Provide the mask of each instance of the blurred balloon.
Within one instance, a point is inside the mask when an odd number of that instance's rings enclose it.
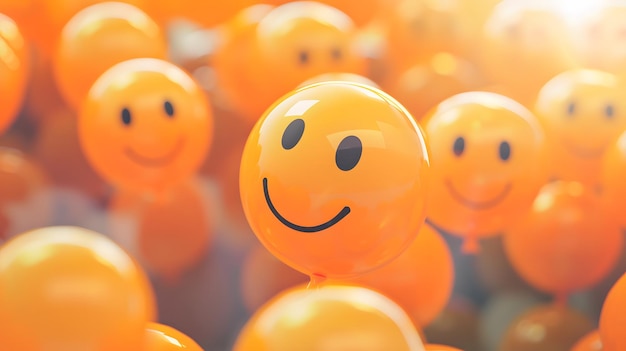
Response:
[[[428,225],[424,225],[409,248],[393,261],[372,272],[363,275],[349,281],[380,292],[392,299],[402,307],[409,315],[417,326],[423,327],[431,323],[445,307],[451,295],[454,281],[454,270],[451,253],[445,241],[435,230]]]
[[[20,111],[24,98],[29,77],[30,63],[30,52],[27,43],[15,21],[0,13],[0,78],[0,94],[2,97],[2,109],[0,109],[0,133],[8,129]]]
[[[79,134],[82,148],[94,169],[117,188],[146,193],[155,196],[185,181],[197,171],[209,151],[213,134],[213,118],[210,103],[204,93],[190,76],[175,65],[158,59],[140,58],[119,63],[108,70],[94,83],[79,117]]]
[[[626,218],[622,215],[623,211],[623,206],[626,200],[626,185],[623,180],[626,175],[626,131],[621,135],[616,142],[612,143],[606,151],[602,161],[601,176],[600,183],[602,187],[602,199],[604,208],[607,212],[607,218],[618,223],[622,229],[626,229]]]
[[[602,341],[600,338],[600,333],[596,330],[591,332],[578,341],[575,345],[570,351],[603,351]]]
[[[129,4],[114,2],[103,2],[84,8],[70,19],[64,27],[54,58],[54,74],[60,91],[65,100],[74,110],[79,111],[91,87],[100,75],[116,64],[128,60],[136,58],[148,58],[165,59],[167,55],[167,47],[165,38],[157,23],[140,9]]]
[[[254,0],[209,1],[187,0],[154,0],[150,2],[157,8],[160,17],[167,21],[175,20],[180,18],[195,22],[200,25],[206,28],[212,27],[220,24],[228,20],[240,10],[253,4]]]
[[[624,311],[626,307],[626,273],[613,285],[606,298],[602,310],[599,325],[599,331],[603,346],[603,351],[620,351],[624,349],[626,345],[626,339],[624,336],[623,328],[626,323],[626,315]]]
[[[144,347],[140,350],[149,351],[176,351],[180,350],[193,351],[204,351],[196,342],[186,335],[171,327],[162,324],[154,323],[148,323],[146,330],[146,339]]]
[[[528,215],[515,226],[509,229],[504,238],[505,249],[514,267],[522,277],[537,289],[554,295],[557,300],[565,301],[569,294],[591,287],[607,275],[616,263],[622,251],[623,235],[617,226],[611,221],[606,220],[597,195],[577,182],[556,181],[545,186],[537,197]]]
[[[281,292],[289,288],[307,283],[308,277],[286,265],[261,246],[258,246],[249,253],[242,266],[241,281],[241,292],[245,305],[249,312],[254,312],[272,298]]]
[[[626,127],[626,92],[624,83],[615,76],[605,72],[584,69],[567,71],[553,78],[540,90],[535,108],[537,115],[545,126],[551,145],[551,174],[559,179],[579,181],[591,187],[600,186],[599,182],[602,158],[606,150]]]
[[[464,241],[463,253],[476,253],[479,249],[478,239],[498,235],[515,220],[521,217],[547,179],[546,160],[546,138],[540,124],[530,111],[511,99],[497,94],[485,92],[467,92],[448,98],[428,113],[422,122],[429,141],[434,175],[431,190],[432,195],[427,212],[430,221],[447,232],[462,237]]]
[[[81,147],[79,139],[77,120],[76,116],[69,112],[63,112],[58,115],[50,115],[42,120],[33,147],[34,157],[46,172],[55,187],[75,189],[92,198],[102,201],[108,194],[108,189],[104,181],[97,175],[88,162]]]
[[[461,58],[445,52],[440,52],[410,67],[397,78],[387,89],[389,93],[401,102],[417,120],[421,119],[428,111],[444,100],[454,95],[476,89],[482,84],[480,74],[472,63]]]
[[[504,337],[504,340],[499,350],[502,351],[570,351],[579,339],[593,330],[593,323],[581,314],[563,305],[550,304],[541,306],[530,310],[515,321],[509,328]]]
[[[357,26],[362,27],[370,23],[374,19],[376,15],[383,7],[384,3],[379,0],[365,0],[357,2],[350,0],[317,0],[316,2],[332,6],[347,14],[354,21]],[[262,2],[276,6],[286,4],[293,1],[289,0],[267,0]]]
[[[300,286],[283,292],[270,301],[251,318],[241,332],[233,350],[238,351],[288,351],[339,350],[356,349],[366,351],[381,351],[385,350],[404,351],[425,351],[424,347],[417,331],[404,311],[389,299],[378,293],[361,287],[339,286],[328,285],[317,289],[306,289]]]
[[[242,157],[240,172],[240,187],[242,203],[248,222],[258,238],[269,251],[291,267],[312,277],[336,279],[352,278],[377,268],[391,261],[408,248],[424,222],[426,195],[430,166],[423,133],[407,111],[392,97],[375,88],[350,82],[325,82],[301,88],[278,100],[255,126],[248,139]]]
[[[6,349],[26,351],[49,350],[109,350],[132,351],[141,349],[146,323],[156,318],[154,296],[147,278],[139,266],[122,250],[106,237],[91,231],[76,227],[46,227],[19,235],[0,248],[0,337]]]
[[[470,301],[457,297],[453,297],[444,311],[430,324],[424,328],[424,334],[429,343],[436,344],[445,344],[450,346],[459,348],[465,351],[484,351],[479,332],[480,321],[476,307]]]
[[[505,84],[513,93],[512,97],[528,107],[534,101],[537,91],[552,77],[562,72],[577,66],[574,53],[573,45],[568,34],[568,28],[565,22],[553,8],[553,2],[537,0],[530,1],[503,0],[496,6],[484,26],[482,48],[480,58],[481,68],[492,82]]]
[[[213,233],[211,213],[209,205],[201,196],[197,182],[188,182],[172,190],[167,196],[162,199],[147,202],[140,211],[139,218],[138,246],[141,254],[141,258],[146,264],[149,270],[155,273],[162,278],[173,282],[178,281],[183,273],[198,264],[210,246]]]

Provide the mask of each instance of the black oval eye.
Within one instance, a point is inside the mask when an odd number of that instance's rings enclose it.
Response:
[[[605,107],[605,116],[610,119],[612,119],[614,116],[614,112],[615,114],[614,108],[612,104],[607,104]]]
[[[306,51],[300,51],[299,56],[299,60],[301,64],[307,64],[309,60],[309,53]]]
[[[464,151],[465,146],[465,142],[463,137],[458,137],[454,142],[453,147],[453,151],[456,156],[460,156]]]
[[[570,102],[567,107],[567,113],[569,116],[573,116],[575,114],[576,110],[576,106],[574,102]]]
[[[342,53],[340,49],[338,48],[334,48],[331,53],[333,59],[336,60],[340,60],[342,57]]]
[[[505,141],[501,143],[500,142],[499,151],[499,156],[501,160],[506,161],[510,158],[511,152],[511,148],[509,143]]]
[[[121,113],[121,118],[124,125],[130,125],[131,123],[131,114],[128,108],[123,108],[122,112]]]
[[[354,168],[358,163],[361,157],[362,153],[362,144],[359,138],[355,136],[347,136],[342,140],[338,146],[336,153],[336,164],[340,170],[344,171],[348,171]]]
[[[282,147],[287,150],[291,149],[297,145],[301,138],[303,134],[305,125],[304,121],[301,119],[295,119],[288,125],[283,134],[282,139]]]
[[[164,109],[166,113],[169,117],[173,117],[174,115],[174,108],[170,101],[165,101],[164,104]]]

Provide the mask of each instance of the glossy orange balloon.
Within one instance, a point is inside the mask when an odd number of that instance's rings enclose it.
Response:
[[[599,331],[596,330],[591,332],[578,341],[575,346],[570,351],[603,351],[603,344],[600,336]]]
[[[504,351],[570,351],[577,341],[582,337],[593,330],[593,324],[588,318],[577,311],[563,305],[542,305],[528,311],[514,321],[505,334],[499,350]]]
[[[472,63],[464,59],[445,52],[439,52],[423,62],[419,62],[400,74],[398,78],[391,82],[387,90],[393,96],[399,100],[411,113],[419,121],[427,112],[446,99],[457,94],[474,90],[482,85],[482,78]]]
[[[498,235],[528,208],[547,179],[546,164],[546,142],[543,130],[532,113],[518,103],[501,95],[485,92],[470,92],[456,95],[446,100],[429,112],[422,122],[429,140],[434,175],[431,184],[431,201],[428,208],[428,217],[437,227],[465,239],[464,252],[473,253],[478,250],[477,238]]]
[[[71,18],[64,27],[54,57],[54,73],[60,92],[70,107],[79,111],[88,93],[89,89],[99,76],[114,65],[123,61],[138,58],[148,58],[165,59],[167,55],[167,47],[164,35],[156,22],[140,9],[129,4],[114,2],[103,2],[85,8]]]
[[[623,327],[626,323],[626,314],[623,313],[626,306],[626,275],[623,275],[613,286],[606,297],[602,309],[599,324],[599,331],[603,346],[603,351],[620,351],[624,349],[626,345],[626,339],[624,338]]]
[[[428,351],[463,351],[463,350],[456,348],[448,346],[436,344],[426,344],[425,346],[425,350]]]
[[[169,326],[156,323],[148,323],[146,330],[146,339],[144,348],[140,349],[143,351],[177,351],[181,350],[190,351],[203,351],[203,349],[193,340],[188,336]]]
[[[424,351],[424,347],[417,331],[403,310],[383,295],[361,287],[339,286],[328,285],[317,289],[306,289],[301,286],[290,289],[278,295],[252,316],[239,335],[233,351],[283,351],[346,350],[381,351],[385,350],[404,351]]]
[[[135,191],[158,193],[184,182],[200,167],[210,147],[213,130],[212,113],[206,95],[189,75],[173,64],[158,59],[142,58],[123,62],[106,71],[93,85],[79,117],[79,132],[81,144],[89,161],[100,174],[115,186]]]
[[[246,307],[250,312],[254,312],[276,295],[289,288],[307,283],[308,277],[286,265],[275,257],[262,246],[258,247],[250,251],[242,266],[241,293]]]
[[[552,143],[551,174],[558,179],[579,181],[589,186],[600,186],[599,181],[602,158],[606,150],[626,127],[626,86],[615,76],[605,72],[590,70],[572,70],[563,73],[550,80],[539,92],[535,110],[541,120]]]
[[[606,220],[597,196],[592,190],[584,188],[580,183],[558,181],[546,185],[539,194],[526,217],[515,226],[509,229],[504,237],[505,250],[514,268],[526,281],[539,290],[555,295],[557,299],[564,300],[568,294],[588,288],[599,282],[607,275],[616,263],[622,251],[623,235],[617,226],[611,221]]]
[[[146,323],[155,319],[155,301],[148,279],[132,258],[106,237],[91,231],[76,227],[47,227],[28,232],[16,237],[0,248],[0,338],[5,349],[26,351],[79,349],[106,351],[140,351],[144,336]]]
[[[163,199],[147,202],[140,211],[139,218],[138,246],[142,259],[150,270],[166,280],[174,281],[180,278],[182,274],[199,263],[207,253],[211,243],[212,235],[212,221],[210,209],[196,182],[188,182],[172,190]]]
[[[603,210],[607,211],[607,218],[617,222],[622,229],[626,228],[626,219],[623,215],[623,207],[626,196],[626,185],[623,180],[626,175],[626,132],[623,132],[616,142],[612,143],[606,151],[602,161],[601,175],[600,182],[602,189]]]
[[[378,291],[397,302],[409,315],[417,326],[424,327],[431,323],[445,307],[452,293],[454,281],[454,270],[451,252],[443,238],[432,228],[428,225],[424,225],[410,247],[397,258],[390,263],[374,271],[352,280],[353,282]]]
[[[0,132],[4,132],[13,122],[19,112],[23,102],[29,77],[30,61],[30,54],[26,41],[16,23],[10,18],[0,13],[0,78],[0,94],[2,97],[2,107],[0,110]]]
[[[569,39],[569,33],[565,22],[553,9],[550,3],[543,1],[527,1],[505,0],[497,5],[484,26],[480,55],[481,68],[490,80],[496,83],[505,84],[512,92],[512,97],[529,107],[534,100],[537,92],[548,80],[560,73],[577,66],[573,46]]]
[[[355,27],[351,19],[344,13],[330,6],[310,1],[296,1],[279,6],[269,11],[257,25],[255,41],[255,62],[252,73],[263,82],[262,89],[249,92],[259,104],[251,118],[257,120],[274,101],[295,88],[306,80],[323,73],[337,72],[365,74],[365,61],[356,50],[354,43]]]
[[[243,153],[240,174],[240,189],[244,211],[253,231],[267,249],[288,265],[306,274],[332,278],[346,278],[367,272],[393,260],[409,246],[424,221],[427,184],[430,166],[423,133],[407,111],[394,99],[376,88],[349,82],[327,82],[306,86],[279,99],[252,130]]]

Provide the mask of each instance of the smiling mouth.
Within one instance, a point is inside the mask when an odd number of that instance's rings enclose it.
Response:
[[[160,167],[168,164],[173,161],[183,148],[185,140],[181,136],[177,142],[170,152],[163,156],[157,157],[149,157],[141,155],[129,146],[124,149],[125,155],[133,161],[147,167]]]
[[[446,180],[445,184],[448,188],[450,193],[457,201],[466,206],[476,210],[487,209],[495,206],[501,202],[507,196],[513,186],[509,182],[500,193],[495,197],[491,199],[484,201],[474,201],[466,198],[456,190],[450,180]]]
[[[263,188],[266,202],[269,208],[275,217],[283,224],[291,229],[302,232],[308,233],[312,233],[322,231],[331,227],[336,224],[349,214],[351,210],[347,206],[342,209],[338,214],[328,221],[319,225],[313,226],[301,226],[293,223],[288,220],[279,213],[273,204],[270,197],[268,187],[268,179],[263,177]]]
[[[591,149],[577,147],[569,143],[565,142],[564,143],[564,144],[568,150],[570,152],[579,157],[584,158],[600,158],[604,154],[605,148],[606,147],[602,147]]]

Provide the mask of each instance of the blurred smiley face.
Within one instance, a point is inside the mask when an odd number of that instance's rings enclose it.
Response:
[[[545,139],[542,129],[532,114],[517,102],[498,94],[483,92],[472,92],[456,95],[443,102],[426,117],[424,124],[430,146],[434,174],[428,216],[438,226],[457,235],[474,237],[498,234],[515,215],[530,207],[535,196],[546,179],[544,167]]]
[[[306,86],[284,97],[258,123],[250,135],[243,154],[240,172],[241,199],[248,221],[259,239],[273,254],[292,267],[306,274],[330,277],[346,277],[373,269],[387,262],[408,247],[424,219],[425,189],[429,166],[424,140],[420,130],[405,109],[389,96],[374,88],[349,82],[327,82]]]
[[[564,180],[575,180],[591,185],[598,185],[600,162],[606,150],[626,126],[626,106],[623,101],[626,97],[623,87],[618,78],[608,73],[591,70],[572,70],[559,75],[546,84],[539,93],[536,105],[537,115],[545,125],[550,138],[553,142],[552,148],[554,152],[552,157],[553,175]]]
[[[208,101],[198,85],[183,71],[170,63],[155,59],[135,59],[118,64],[103,74],[93,86],[83,107],[79,122],[79,133],[86,156],[99,173],[117,186],[132,190],[158,192],[175,185],[190,176],[199,166],[208,151],[212,135],[213,123]]]

